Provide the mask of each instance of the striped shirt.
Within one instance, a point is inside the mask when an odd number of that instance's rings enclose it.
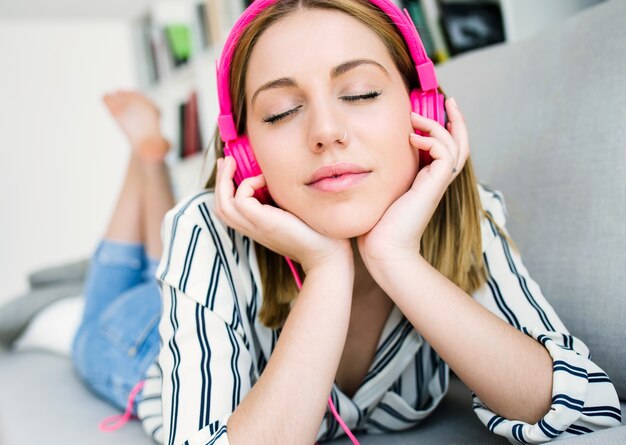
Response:
[[[166,215],[162,229],[164,252],[156,274],[161,283],[163,303],[160,331],[162,346],[158,362],[150,370],[138,411],[145,429],[158,442],[170,445],[228,444],[227,420],[262,373],[277,343],[280,333],[261,324],[258,315],[263,293],[253,242],[220,222],[213,213],[214,195],[206,190],[182,201]],[[607,375],[592,361],[588,348],[580,339],[571,336],[537,285],[530,277],[520,258],[486,217],[481,222],[483,254],[488,273],[488,281],[471,295],[475,300],[514,327],[544,345],[553,359],[553,389],[552,408],[536,425],[507,419],[494,413],[473,393],[473,411],[490,431],[517,443],[540,443],[619,425],[621,414],[617,393]],[[351,399],[334,384],[330,395],[342,418],[353,431],[367,433],[385,433],[409,429],[431,414],[448,391],[449,368],[395,305],[386,322],[371,365],[362,383]],[[506,208],[501,193],[479,185],[481,203],[501,228],[505,227]],[[330,440],[345,434],[327,409],[317,436],[318,441]],[[161,404],[150,402],[161,393]]]

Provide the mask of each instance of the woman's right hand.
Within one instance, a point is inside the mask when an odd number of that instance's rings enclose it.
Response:
[[[221,221],[241,233],[270,249],[299,263],[306,273],[313,268],[336,256],[344,256],[346,260],[353,262],[353,256],[349,240],[329,238],[317,232],[293,214],[274,206],[260,203],[254,196],[254,191],[266,185],[264,175],[244,179],[236,189],[233,180],[237,162],[231,157],[217,159],[217,170],[215,192],[216,199],[215,212]]]

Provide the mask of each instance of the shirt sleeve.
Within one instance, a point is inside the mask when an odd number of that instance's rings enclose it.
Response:
[[[236,270],[231,269],[233,250],[225,229],[209,210],[205,202],[199,201],[176,207],[167,214],[162,225],[163,255],[156,274],[161,283],[163,306],[159,329],[162,343],[159,361],[163,376],[162,395],[164,443],[170,445],[228,445],[227,420],[252,385],[253,369],[252,355],[238,304],[238,290]]]
[[[507,419],[494,413],[473,393],[473,409],[480,420],[491,431],[506,438],[512,443],[529,443],[534,444],[557,440],[620,425],[621,421],[621,411],[618,397],[612,382],[604,371],[593,362],[588,348],[581,340],[571,335],[543,295],[539,286],[529,275],[518,253],[487,217],[482,221],[483,239],[483,256],[487,270],[487,283],[474,293],[474,299],[508,323],[543,345],[549,353],[553,361],[552,390],[552,401],[550,411],[534,425],[519,420]],[[483,203],[485,209],[505,232],[506,208],[501,192],[488,191]]]

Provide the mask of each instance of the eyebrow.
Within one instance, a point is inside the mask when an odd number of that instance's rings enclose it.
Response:
[[[389,74],[385,68],[378,62],[368,59],[354,59],[356,60],[351,60],[338,65],[331,70],[330,76],[333,80],[351,70],[361,65],[366,64],[374,65],[379,68],[389,77]],[[251,101],[251,106],[254,106],[255,99],[260,92],[271,89],[297,86],[297,83],[291,78],[283,77],[263,84],[253,95]]]

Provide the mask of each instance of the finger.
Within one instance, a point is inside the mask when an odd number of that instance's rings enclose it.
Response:
[[[431,136],[442,140],[446,144],[452,144],[454,140],[450,133],[440,124],[434,120],[411,111],[411,121],[414,129],[425,133],[424,136]]]
[[[413,146],[421,150],[428,152],[433,159],[434,160],[441,160],[448,165],[448,173],[453,169],[456,163],[456,159],[453,153],[450,152],[449,148],[436,138],[411,134],[410,136],[410,140]]]
[[[236,162],[232,157],[226,156],[220,166],[220,187],[228,191],[220,196],[220,203],[225,222],[230,226],[238,230],[246,235],[250,235],[254,228],[258,226],[262,218],[260,213],[264,206],[258,201],[254,195],[256,189],[265,186],[265,179],[262,174],[254,177],[250,177],[245,179],[235,188],[233,181],[234,174],[236,169]]]
[[[449,124],[448,125],[450,133],[455,142],[459,148],[459,161],[464,164],[469,155],[469,140],[467,128],[464,118],[454,98],[449,98],[446,102],[446,108],[448,115]],[[462,165],[457,168],[459,171]]]
[[[264,176],[261,174],[256,176],[247,178],[242,181],[238,187],[234,197],[237,199],[248,198],[253,197],[256,190],[262,188],[266,184]]]
[[[215,210],[217,215],[221,214],[221,210],[223,206],[224,197],[223,199],[224,192],[221,185],[222,179],[223,158],[218,158],[216,161],[216,175],[214,191],[215,199]]]
[[[450,151],[453,155],[455,160],[458,160],[460,149],[456,143],[456,142],[450,133],[436,121],[412,112],[411,115],[411,119],[414,129],[421,131],[427,136],[433,137],[439,139],[447,146],[448,146]]]
[[[220,176],[220,184],[223,190],[228,192],[226,195],[230,197],[235,195],[235,188],[234,177],[236,169],[236,163],[234,159],[230,156],[225,156],[221,162],[221,167],[218,173]]]
[[[255,191],[267,185],[263,174],[262,174],[244,179],[237,189],[235,196],[234,204],[243,217],[255,224],[260,219],[259,212],[263,210],[264,205],[259,202],[255,195]]]
[[[259,189],[266,186],[266,181],[264,175],[260,175],[247,178],[240,183],[235,195],[234,204],[245,224],[245,226],[248,230],[248,235],[265,245],[269,240],[273,239],[278,235],[292,232],[295,230],[301,230],[299,225],[294,225],[294,216],[274,206],[262,204],[255,196],[255,192]]]
[[[216,204],[216,213],[223,218],[225,222],[229,225],[233,226],[237,218],[234,204],[235,186],[233,180],[235,168],[235,162],[231,157],[227,156],[219,162],[216,178],[215,194]]]

